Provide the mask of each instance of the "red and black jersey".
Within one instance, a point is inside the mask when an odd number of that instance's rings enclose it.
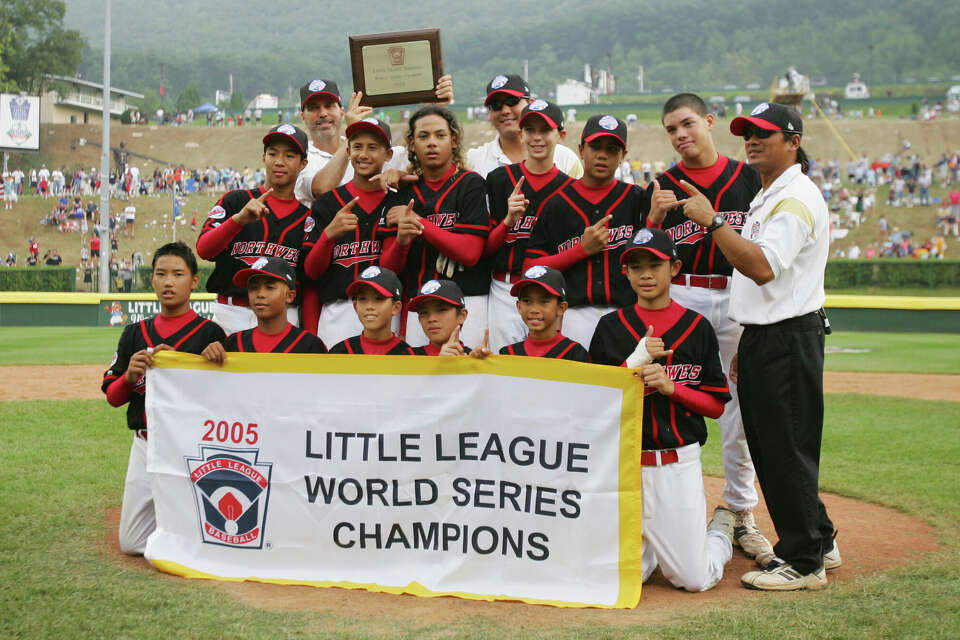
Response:
[[[287,328],[281,335],[269,336],[274,343],[269,353],[325,354],[327,351],[323,343],[319,338],[304,330],[289,324]],[[254,333],[258,330],[254,328],[237,332],[227,337],[223,344],[224,350],[228,352],[237,352],[254,353],[259,352],[255,343]]]
[[[669,307],[659,310],[644,309],[635,304],[604,315],[599,321],[590,346],[590,353],[593,363],[620,366],[634,350],[650,325],[654,325],[654,335],[662,337],[666,349],[674,352],[659,361],[675,384],[710,394],[725,403],[731,396],[721,365],[716,335],[708,320],[699,314],[672,301]],[[643,407],[643,450],[671,449],[698,442],[702,445],[706,441],[707,433],[704,417],[659,393],[652,392],[645,395]]]
[[[364,343],[368,341],[361,334],[342,341],[329,350],[329,354],[376,354],[378,353],[366,348]],[[401,339],[395,336],[384,343],[376,343],[379,348],[379,355],[415,355],[413,348]]]
[[[350,209],[358,217],[358,227],[352,232],[331,240],[333,245],[329,266],[317,281],[320,303],[326,303],[346,298],[346,288],[368,266],[378,264],[382,251],[383,234],[378,223],[385,217],[387,199],[383,199],[372,211],[364,210],[359,201]],[[308,235],[310,246],[315,245],[324,230],[342,208],[354,198],[347,185],[342,185],[333,190],[325,193],[314,201],[311,213],[316,222],[315,229]]]
[[[561,338],[544,353],[540,357],[569,360],[589,363],[591,360],[589,355],[585,348],[579,343],[564,336],[558,336]],[[505,355],[528,356],[533,354],[528,353],[526,346],[527,341],[523,341],[500,348],[499,355]]]
[[[712,180],[709,184],[701,184],[694,172],[677,164],[658,177],[660,188],[673,190],[679,200],[690,197],[679,183],[682,179],[695,185],[711,202],[715,211],[722,213],[730,227],[740,233],[750,208],[750,203],[761,188],[760,177],[756,170],[744,163],[721,155],[713,171],[701,175],[709,175]],[[683,215],[682,206],[668,212],[660,226],[674,241],[682,264],[681,273],[705,275],[732,275],[733,268],[716,244],[712,236],[705,233],[705,229]],[[648,196],[653,193],[652,181],[648,188]]]
[[[105,394],[112,383],[126,373],[131,357],[139,351],[165,343],[178,351],[199,354],[212,342],[223,341],[226,337],[222,328],[215,323],[198,315],[191,311],[194,317],[172,335],[163,336],[156,330],[153,317],[125,327],[118,343],[117,350],[108,370],[104,373],[101,388]],[[145,406],[144,402],[146,381],[143,375],[136,383],[128,403],[127,412],[127,424],[130,429],[137,430],[146,428]]]
[[[390,206],[406,206],[410,200],[414,199],[414,211],[420,216],[428,219],[443,231],[486,237],[489,231],[489,217],[484,179],[478,173],[458,168],[434,191],[423,177],[417,182],[401,189],[398,193],[389,195]],[[436,263],[440,253],[421,236],[413,241],[408,252],[402,275],[405,292],[417,292],[427,280],[447,278],[436,271]],[[477,265],[470,267],[460,265],[451,279],[459,285],[465,296],[485,295],[489,292],[490,278],[489,266],[482,258]],[[384,231],[389,235],[396,235],[396,226]]]
[[[416,347],[412,347],[413,355],[434,356],[439,356],[440,348],[433,345],[432,343],[427,343],[429,344]],[[464,354],[470,354],[472,350],[461,342],[461,346],[464,350]]]
[[[637,299],[621,269],[620,256],[630,243],[636,230],[640,228],[649,207],[649,198],[640,187],[618,181],[604,198],[596,204],[591,203],[580,194],[575,187],[578,181],[572,181],[547,200],[535,224],[526,257],[535,260],[542,257],[561,253],[579,247],[585,229],[608,215],[613,216],[609,223],[609,243],[604,251],[578,261],[563,272],[567,287],[566,299],[571,307],[586,305],[603,305],[626,306]]]
[[[207,291],[221,295],[246,297],[247,291],[233,284],[233,278],[236,272],[249,267],[260,257],[276,257],[286,259],[297,271],[299,280],[302,276],[302,262],[312,245],[307,235],[315,228],[315,221],[310,215],[310,209],[297,202],[292,211],[280,218],[272,209],[258,221],[242,226],[226,248],[213,259],[215,267],[207,282]],[[252,190],[237,190],[226,193],[210,211],[198,237],[198,245],[203,236],[226,222],[243,208],[250,199],[261,197],[264,188],[259,187]],[[300,284],[294,304],[300,304]],[[268,195],[267,202],[269,208],[271,199]]]
[[[489,197],[491,230],[501,223],[507,216],[507,201],[522,176],[526,176],[521,191],[529,203],[525,213],[507,234],[504,243],[490,259],[492,271],[514,274],[522,273],[526,251],[534,225],[546,202],[553,194],[574,179],[554,167],[551,177],[538,189],[534,189],[534,183],[543,181],[526,169],[523,162],[496,168],[487,175],[486,184]]]

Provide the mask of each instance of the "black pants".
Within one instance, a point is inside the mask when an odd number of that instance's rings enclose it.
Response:
[[[790,563],[803,575],[821,568],[823,554],[831,549],[833,526],[819,497],[818,486],[819,465],[823,420],[823,386],[824,332],[820,318],[814,313],[769,325],[746,325],[738,348],[738,394],[747,442],[765,500],[779,539],[774,549],[777,556]]]

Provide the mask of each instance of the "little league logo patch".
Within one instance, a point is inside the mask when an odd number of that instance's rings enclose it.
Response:
[[[259,449],[234,449],[219,447],[201,447],[200,458],[186,457],[185,461],[194,492],[201,532],[202,542],[238,548],[259,549],[263,547],[264,528],[268,503],[272,464],[258,461]]]
[[[531,266],[524,274],[524,277],[534,279],[540,278],[544,276],[547,272],[546,268],[541,265]]]
[[[322,80],[315,80],[310,83],[308,87],[309,91],[313,92],[317,92],[321,91],[326,87],[326,83]]]
[[[507,84],[508,80],[506,76],[502,75],[498,75],[492,80],[491,85],[491,89],[495,90],[501,88]]]
[[[304,232],[307,233],[311,232],[315,226],[315,220],[312,216],[308,216],[305,221],[304,226]]]
[[[268,263],[267,258],[262,257],[259,258],[252,264],[250,268],[260,270],[264,268]]]
[[[424,284],[420,291],[421,294],[426,295],[431,294],[440,289],[441,286],[438,280],[430,280]]]
[[[756,116],[761,114],[769,109],[769,104],[765,102],[762,102],[753,109],[750,114],[752,116]]]
[[[644,228],[639,231],[634,239],[634,244],[638,245],[642,245],[647,243],[651,241],[653,237],[652,232],[648,229]]]
[[[610,115],[605,115],[598,121],[598,125],[604,129],[610,131],[612,131],[616,129],[618,125],[618,121],[614,116]]]
[[[546,101],[539,99],[532,102],[529,106],[530,111],[540,111],[544,110],[548,106]]]
[[[760,233],[760,221],[755,221],[751,227],[750,234],[750,239],[755,240],[759,237]]]
[[[375,118],[371,117],[363,120],[363,122],[374,125],[379,126],[379,121]]]
[[[226,210],[222,206],[218,205],[213,207],[207,216],[212,219],[223,219],[226,215]]]

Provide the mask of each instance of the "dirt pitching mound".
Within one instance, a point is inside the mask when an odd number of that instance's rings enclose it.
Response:
[[[478,602],[449,597],[425,598],[375,593],[358,590],[265,584],[252,582],[216,582],[220,590],[248,606],[275,611],[314,611],[346,622],[357,621],[370,633],[395,631],[398,623],[413,626],[460,623],[480,619],[517,621],[518,628],[539,629],[576,626],[607,627],[666,622],[686,615],[736,607],[771,594],[743,589],[739,581],[741,575],[756,566],[736,548],[733,559],[726,567],[723,581],[712,590],[702,593],[689,593],[675,589],[657,571],[643,587],[640,605],[632,610],[564,609],[511,602]],[[910,564],[925,554],[941,550],[934,529],[922,521],[895,510],[831,494],[821,494],[830,515],[839,531],[838,542],[844,566],[828,573],[829,582],[841,584],[855,578]],[[144,572],[154,571],[143,558],[132,558],[121,553],[117,539],[118,507],[108,511],[103,550],[115,561]],[[723,479],[708,477],[705,481],[708,506],[721,503]],[[763,505],[754,512],[760,529],[774,539],[773,527]],[[177,580],[181,579],[157,573],[158,579]]]

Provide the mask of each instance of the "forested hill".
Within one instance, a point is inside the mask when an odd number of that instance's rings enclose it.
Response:
[[[463,3],[444,0],[395,1],[315,0],[203,2],[180,0],[146,3],[136,0],[113,0],[113,85],[138,90],[156,90],[160,85],[162,64],[168,95],[177,96],[192,81],[207,100],[216,88],[226,89],[228,73],[233,72],[235,86],[248,96],[267,90],[282,96],[317,75],[339,80],[344,91],[351,86],[347,35],[430,27],[441,27],[445,68],[456,75],[457,96],[462,103],[481,96],[485,82],[496,72],[521,70],[523,58],[529,59],[531,84],[544,93],[566,77],[579,77],[584,63],[612,68],[618,79],[618,93],[637,93],[637,66],[644,65],[647,88],[711,88],[755,82],[765,86],[791,63],[805,73],[840,84],[859,71],[869,83],[896,82],[907,76],[947,78],[960,71],[960,3],[932,0],[846,0],[842,2],[803,0],[611,0],[605,2],[502,0]],[[67,0],[66,27],[79,29],[89,41],[80,72],[89,79],[101,79],[103,20],[103,0]]]

